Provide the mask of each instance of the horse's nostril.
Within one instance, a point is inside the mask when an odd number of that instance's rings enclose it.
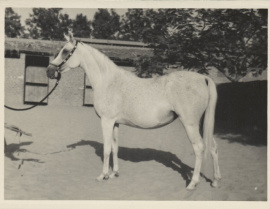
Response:
[[[51,78],[52,77],[52,73],[53,74],[51,69],[47,69],[46,73],[48,78]]]

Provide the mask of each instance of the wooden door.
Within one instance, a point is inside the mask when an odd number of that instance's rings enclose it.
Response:
[[[26,55],[25,73],[24,92],[24,103],[27,104],[35,104],[42,100],[46,95],[47,95],[49,86],[48,83],[48,79],[46,73],[47,67],[49,63],[49,57],[35,56],[30,56]],[[43,105],[47,105],[48,103],[48,99],[47,99],[41,104]]]

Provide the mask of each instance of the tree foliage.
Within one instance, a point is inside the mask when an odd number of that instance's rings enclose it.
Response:
[[[34,39],[58,40],[62,40],[64,32],[67,32],[68,28],[69,30],[72,24],[72,21],[67,14],[62,14],[59,12],[63,9],[59,8],[51,8],[47,9],[43,8],[33,8],[33,14],[30,14],[30,18],[26,19],[26,24],[31,37]]]
[[[138,74],[148,77],[155,72],[153,69],[172,64],[178,63],[185,68],[195,70],[201,73],[207,73],[210,66],[214,66],[232,81],[237,81],[251,71],[259,73],[267,67],[267,10],[239,9],[160,9],[156,11],[150,10],[129,10],[126,15],[126,19],[122,22],[121,28],[126,28],[126,30],[122,30],[123,37],[148,43],[154,50],[154,57],[150,58],[140,57],[137,66]],[[142,71],[149,71],[144,73]],[[135,28],[133,32],[132,28]]]
[[[13,9],[9,7],[5,9],[5,34],[7,37],[11,37],[13,38],[21,36],[23,33],[24,28],[23,27],[21,24],[20,20],[20,16],[16,13],[15,13]]]
[[[196,18],[200,18],[200,24],[199,36],[194,38],[193,41],[199,47],[190,51],[188,55],[193,56],[192,61],[202,61],[196,67],[201,67],[202,71],[207,71],[206,67],[210,66],[214,66],[232,81],[237,81],[251,71],[259,73],[267,67],[267,20],[262,16],[258,10],[246,9],[237,10],[235,9],[228,9],[224,10],[212,10],[208,11],[202,10],[197,10],[198,14]],[[182,62],[189,68],[190,64]]]
[[[101,39],[116,39],[117,35],[118,30],[119,32],[120,22],[120,16],[112,9],[111,8],[111,13],[106,9],[97,9],[99,10],[95,13],[94,18],[92,23],[93,31],[92,35],[94,38]]]
[[[78,14],[75,19],[75,20],[72,21],[73,36],[74,35],[76,37],[86,38],[90,38],[91,32],[91,21],[88,20],[86,16],[82,14]]]
[[[119,38],[123,40],[134,41],[143,41],[143,36],[145,29],[147,29],[149,28],[149,24],[147,28],[147,26],[146,15],[145,17],[144,10],[142,9],[128,9],[128,10],[125,15],[121,22],[120,33],[120,34]]]
[[[162,74],[164,69],[171,64],[176,65],[176,64],[189,70],[193,70],[203,73],[208,73],[209,67],[215,67],[233,82],[237,81],[248,73],[260,74],[267,66],[267,41],[268,11],[265,9],[129,9],[122,18],[112,9],[99,9],[95,14],[92,22],[88,21],[86,16],[79,14],[76,16],[75,20],[71,20],[67,14],[61,14],[61,8],[33,8],[33,12],[26,21],[27,28],[29,32],[30,37],[36,39],[59,40],[63,40],[63,33],[72,28],[74,35],[78,37],[92,37],[102,39],[115,39],[144,42],[149,44],[154,53],[154,57],[138,57],[136,64],[138,75],[142,77],[151,77],[152,74]],[[19,17],[11,8],[7,8],[5,18],[5,31],[7,36],[12,37],[17,37],[21,35],[23,28],[20,24]]]

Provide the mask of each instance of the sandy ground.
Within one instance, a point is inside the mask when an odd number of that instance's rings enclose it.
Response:
[[[177,120],[165,127],[153,130],[144,130],[132,128],[125,126],[120,126],[119,160],[120,168],[120,177],[103,182],[96,182],[95,178],[100,174],[102,167],[102,137],[100,120],[96,115],[93,108],[83,107],[49,106],[51,107],[38,107],[32,110],[24,112],[16,112],[5,109],[5,122],[17,126],[23,130],[32,133],[33,137],[26,136],[16,137],[16,133],[6,129],[5,136],[8,145],[4,161],[5,165],[5,187],[4,194],[6,200],[217,200],[248,201],[267,201],[267,147],[250,145],[243,143],[239,143],[239,137],[237,142],[233,142],[235,136],[228,133],[222,135],[218,134],[216,138],[219,148],[220,167],[223,178],[221,182],[221,188],[217,189],[212,188],[209,181],[213,178],[212,160],[205,164],[202,171],[207,177],[201,177],[201,182],[195,191],[188,192],[186,188],[193,170],[195,157],[191,145],[179,120]]]

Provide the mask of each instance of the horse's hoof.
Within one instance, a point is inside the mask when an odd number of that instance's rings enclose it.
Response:
[[[197,185],[198,185],[199,182],[195,183],[197,182],[191,181],[187,188],[185,188],[189,191],[194,191],[195,190]]]
[[[108,180],[109,179],[109,175],[107,173],[103,178],[103,180]]]
[[[118,171],[116,172],[115,173],[115,177],[119,177],[120,175]]]
[[[193,191],[197,188],[195,186],[191,187],[193,186],[189,186],[185,189],[187,189],[187,191]]]
[[[211,185],[213,188],[220,188],[219,183],[218,185],[218,180],[214,180]]]
[[[109,175],[107,174],[102,174],[96,178],[96,181],[101,182],[105,180],[108,180],[109,179]]]
[[[109,177],[112,178],[119,177],[119,172],[117,171],[113,171],[110,175]]]
[[[97,182],[102,182],[103,180],[103,176],[102,178],[98,177],[95,179]]]

